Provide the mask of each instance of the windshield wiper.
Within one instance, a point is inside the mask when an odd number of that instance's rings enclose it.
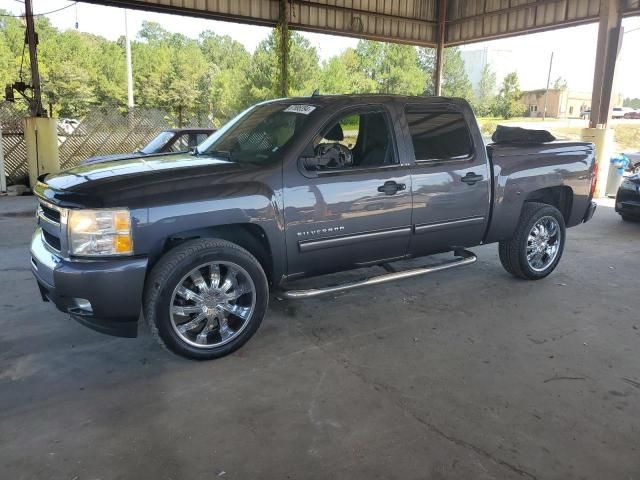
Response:
[[[209,156],[220,157],[224,158],[229,161],[233,162],[233,157],[231,152],[230,151],[218,150],[209,150],[202,152],[196,149],[193,154],[196,156]]]

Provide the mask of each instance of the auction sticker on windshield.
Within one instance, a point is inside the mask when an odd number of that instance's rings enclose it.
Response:
[[[316,107],[311,105],[291,105],[285,109],[284,112],[289,112],[302,114],[307,115],[314,111]]]

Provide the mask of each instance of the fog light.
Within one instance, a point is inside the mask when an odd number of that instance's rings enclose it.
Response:
[[[75,298],[74,300],[76,307],[77,308],[83,311],[92,313],[92,308],[91,304],[88,300],[81,298]]]

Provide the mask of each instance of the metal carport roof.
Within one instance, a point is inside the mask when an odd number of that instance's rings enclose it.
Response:
[[[445,9],[444,47],[595,22],[599,19],[603,1],[599,0],[288,0],[288,22],[291,29],[329,33],[355,37],[436,47],[438,43],[439,10]],[[280,0],[80,0],[85,2],[168,13],[178,14],[267,26],[277,26],[280,13]],[[640,0],[621,0],[622,15],[640,15]]]

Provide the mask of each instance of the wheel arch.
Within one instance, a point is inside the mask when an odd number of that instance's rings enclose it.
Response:
[[[528,193],[524,200],[523,207],[528,203],[536,202],[553,206],[560,211],[566,224],[569,224],[572,211],[574,194],[572,188],[563,184],[562,186],[558,186],[542,188]]]
[[[201,227],[173,233],[164,240],[158,259],[168,251],[189,240],[201,238],[219,238],[236,244],[248,251],[255,257],[261,265],[270,284],[273,280],[274,266],[272,250],[267,234],[261,226],[257,224],[247,223],[236,223],[234,224]]]

